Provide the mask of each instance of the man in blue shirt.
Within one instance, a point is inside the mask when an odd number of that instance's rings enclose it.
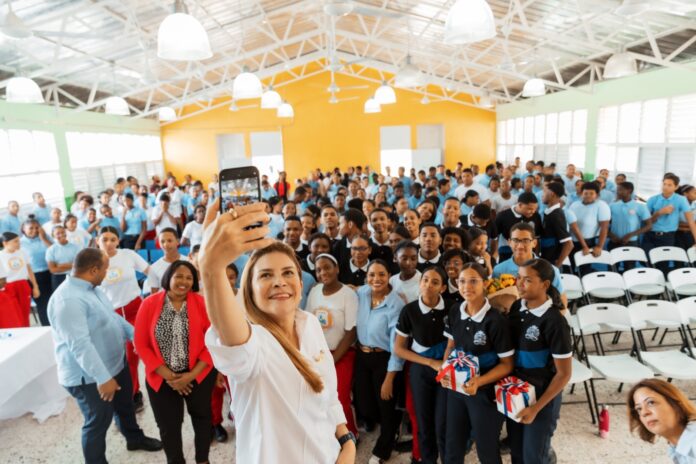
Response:
[[[109,258],[103,251],[91,248],[81,250],[74,260],[73,273],[56,290],[49,301],[48,314],[54,340],[59,383],[76,399],[84,418],[82,430],[82,446],[85,463],[106,463],[106,434],[113,418],[126,439],[128,450],[158,451],[163,447],[160,441],[146,436],[136,422],[131,380],[125,357],[125,342],[133,339],[133,327],[113,311],[111,302],[99,287],[105,277],[109,266]]]
[[[408,196],[411,194],[412,182],[411,178],[405,175],[405,169],[402,165],[398,169],[398,176],[399,182],[403,183],[404,191],[404,195]]]
[[[610,205],[611,217],[611,221],[609,233],[609,250],[624,246],[638,246],[638,242],[639,236],[649,231],[652,227],[651,216],[650,212],[645,204],[636,202],[633,198],[634,186],[631,182],[621,182],[617,188],[617,194],[618,200]]]
[[[573,212],[577,218],[577,224],[581,232],[579,236],[574,236],[575,252],[582,251],[584,255],[591,254],[596,257],[600,256],[608,234],[611,212],[608,205],[604,202],[598,199],[599,187],[595,182],[585,182],[582,187],[582,202],[576,202],[569,206],[569,210]]]
[[[124,207],[120,222],[120,228],[123,232],[121,243],[122,248],[137,250],[141,249],[147,229],[147,215],[143,209],[134,205],[134,199],[133,195],[128,193],[124,195]]]
[[[21,221],[19,217],[19,213],[20,207],[17,201],[12,200],[8,202],[8,212],[4,217],[0,219],[0,234],[6,232],[11,232],[20,235],[21,233]]]
[[[647,251],[655,247],[668,246],[675,246],[675,234],[679,226],[679,220],[682,214],[693,236],[696,238],[696,225],[688,201],[682,196],[676,193],[680,179],[672,173],[668,173],[663,176],[662,193],[650,197],[647,204],[653,223],[652,229],[644,235],[643,246]]]
[[[34,205],[32,213],[37,220],[42,225],[51,220],[51,206],[47,204],[43,195],[39,192],[34,192],[32,195],[34,201]]]
[[[568,164],[566,168],[565,176],[562,176],[563,182],[565,187],[565,191],[568,193],[574,192],[576,183],[579,180],[581,180],[579,176],[576,175],[576,168],[574,164]]]

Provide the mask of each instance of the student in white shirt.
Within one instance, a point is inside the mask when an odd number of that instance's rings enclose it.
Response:
[[[179,254],[179,242],[177,234],[175,230],[171,228],[165,228],[158,235],[159,244],[165,254],[151,265],[148,274],[146,287],[150,289],[150,293],[154,294],[162,288],[161,282],[165,272],[169,268],[170,264],[178,260],[183,260],[187,259]]]
[[[13,296],[14,299],[20,312],[17,316],[17,320],[21,327],[29,327],[29,320],[31,308],[31,301],[32,297],[36,299],[40,298],[40,290],[33,271],[30,264],[30,259],[28,255],[25,251],[20,249],[20,239],[17,234],[10,232],[4,232],[1,236],[3,248],[0,252],[0,264],[7,272],[6,283],[4,291]]]
[[[497,213],[504,210],[512,207],[517,204],[518,200],[517,195],[512,194],[511,189],[511,181],[503,178],[500,182],[500,188],[498,193],[492,197],[491,202],[491,206],[493,210]]]
[[[245,230],[250,224],[269,222],[262,203],[244,205],[216,218],[219,199],[208,210],[206,222],[212,230],[202,243],[199,260],[210,319],[212,326],[206,336],[206,342],[217,369],[231,379],[232,408],[237,426],[236,463],[259,464],[282,462],[310,464],[354,463],[356,453],[354,436],[346,426],[346,420],[337,393],[337,378],[332,356],[316,316],[297,308],[302,295],[301,270],[293,251],[286,245],[266,237],[269,231],[267,226]],[[224,269],[242,254],[256,249],[243,272],[241,287],[243,305],[235,298]]]
[[[351,390],[353,378],[353,369],[356,353],[352,346],[356,339],[356,324],[358,301],[357,294],[350,287],[339,282],[338,277],[339,266],[337,259],[328,253],[318,255],[315,261],[317,278],[319,282],[310,292],[305,306],[305,310],[315,315],[320,322],[329,348],[332,354],[336,370],[338,385],[338,397],[347,420],[347,426],[350,431],[357,435],[357,429],[351,408]]]
[[[202,226],[206,210],[203,205],[197,205],[194,210],[194,220],[188,223],[183,230],[181,244],[182,246],[191,247],[200,244],[202,240],[203,226]]]
[[[645,442],[654,443],[657,436],[665,438],[669,445],[668,454],[674,464],[696,464],[696,407],[682,391],[672,384],[664,380],[655,378],[649,378],[641,381],[634,385],[627,395],[627,403],[629,415],[629,425],[632,432],[638,432],[639,437]]]
[[[111,302],[115,311],[133,325],[142,300],[140,288],[137,281],[136,272],[147,274],[149,269],[148,263],[133,250],[118,248],[119,242],[118,230],[110,226],[101,227],[97,241],[98,247],[109,256],[109,267],[105,278],[102,282],[101,287]],[[139,389],[138,370],[139,358],[133,347],[133,343],[128,341],[126,351],[127,359],[133,383],[134,401],[137,410],[142,408],[142,394]]]
[[[404,240],[397,245],[394,252],[400,272],[390,277],[389,282],[399,297],[407,304],[418,299],[421,274],[416,268],[418,260],[418,246],[411,241]]]
[[[168,194],[165,193],[159,196],[158,204],[152,210],[151,217],[152,221],[155,226],[158,235],[164,228],[172,228],[176,230],[179,224],[180,218],[176,215],[171,207],[170,198]]]
[[[69,214],[65,217],[64,224],[68,241],[76,245],[80,250],[88,247],[92,244],[93,238],[86,230],[78,227],[78,222],[77,217],[72,214]]]
[[[53,235],[53,228],[58,225],[63,226],[62,216],[62,212],[60,208],[52,208],[50,215],[50,220],[41,225],[47,236],[52,237]]]

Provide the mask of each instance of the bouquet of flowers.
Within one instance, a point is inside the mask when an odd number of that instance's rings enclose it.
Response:
[[[465,352],[455,349],[450,354],[448,358],[443,364],[435,380],[439,382],[448,375],[450,379],[450,389],[465,394],[464,385],[473,377],[479,374],[479,365],[477,357],[468,355]]]
[[[525,408],[536,403],[535,388],[527,382],[513,376],[509,376],[499,380],[495,386],[495,392],[497,408],[502,414],[511,419],[518,422],[517,414]]]
[[[488,298],[492,305],[500,307],[507,311],[515,300],[519,299],[519,293],[516,284],[516,279],[514,275],[510,274],[502,274],[497,278],[491,278],[486,283]]]

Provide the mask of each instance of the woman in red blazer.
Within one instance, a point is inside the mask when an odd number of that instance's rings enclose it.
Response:
[[[147,390],[166,455],[168,464],[185,463],[182,445],[182,429],[184,402],[190,415],[194,431],[195,457],[197,463],[207,463],[211,438],[211,397],[217,374],[204,341],[205,333],[210,325],[203,297],[198,294],[199,288],[197,273],[191,262],[179,260],[172,263],[163,276],[161,284],[162,290],[144,300],[139,308],[135,325],[135,347],[146,367]]]

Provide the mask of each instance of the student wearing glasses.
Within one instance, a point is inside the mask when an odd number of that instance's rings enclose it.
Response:
[[[354,289],[365,284],[371,248],[369,238],[363,235],[354,237],[351,242],[350,251],[350,259],[346,262],[340,262],[339,281],[349,286]]]

